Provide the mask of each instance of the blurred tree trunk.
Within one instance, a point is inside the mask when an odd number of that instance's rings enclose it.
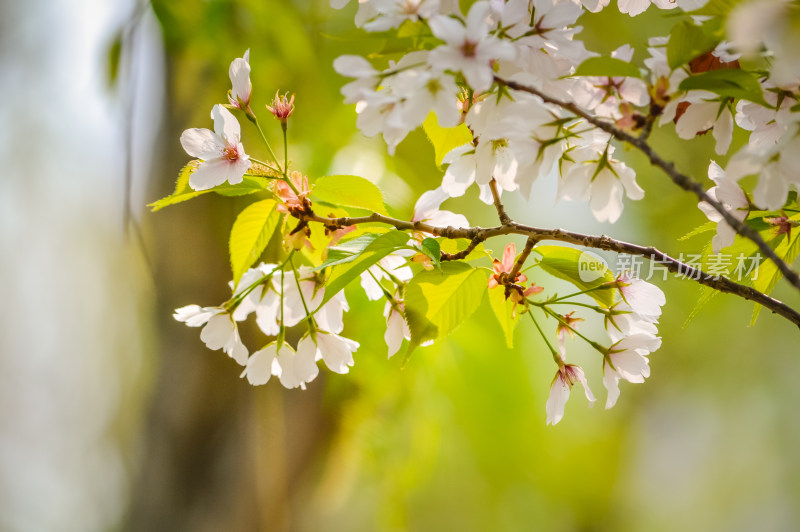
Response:
[[[276,381],[256,389],[238,377],[240,368],[222,352],[210,352],[199,339],[199,330],[169,319],[174,309],[187,304],[216,305],[231,295],[227,286],[231,274],[227,262],[227,234],[240,204],[211,194],[145,217],[152,242],[157,293],[156,318],[160,335],[152,400],[140,450],[140,469],[133,490],[126,528],[133,531],[151,531],[292,530],[291,501],[304,467],[309,463],[324,426],[320,421],[321,384],[302,394],[291,394],[291,405],[284,401],[284,391]],[[180,149],[178,137],[205,98],[185,100],[185,104],[167,104],[158,145],[167,147],[155,159],[148,197],[153,199],[170,194],[177,172],[189,159]],[[166,93],[171,102],[182,101],[176,77],[198,58],[179,51],[168,43],[166,53]],[[264,337],[249,342],[244,331],[245,341],[253,352]],[[191,80],[200,93],[208,79]],[[214,86],[214,92],[224,95],[225,85]],[[237,53],[224,51],[232,59]],[[191,124],[206,128],[210,124]]]

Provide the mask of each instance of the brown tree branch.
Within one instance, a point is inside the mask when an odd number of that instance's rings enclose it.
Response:
[[[636,137],[616,127],[611,123],[602,120],[590,114],[573,103],[560,100],[552,97],[535,88],[512,81],[495,77],[496,82],[511,89],[535,95],[548,103],[558,106],[583,119],[600,129],[612,135],[616,139],[630,144],[647,156],[651,164],[659,168],[677,185],[681,188],[696,195],[699,200],[711,205],[738,234],[750,240],[756,244],[760,252],[774,263],[789,283],[800,291],[800,276],[784,261],[778,257],[775,253],[756,231],[729,213],[721,203],[711,198],[706,192],[701,183],[678,171],[673,164],[660,157],[647,142],[647,137]]]
[[[511,219],[505,210],[504,206],[501,201],[500,196],[499,190],[498,190],[496,181],[493,177],[489,183],[489,186],[492,194],[494,205],[498,214],[499,220],[502,225],[507,225],[511,223]]]
[[[497,236],[515,234],[526,236],[537,243],[544,240],[559,241],[592,248],[639,256],[661,263],[671,272],[675,273],[721,292],[732,294],[754,302],[787,319],[800,328],[800,314],[784,303],[752,288],[735,282],[723,277],[711,275],[699,269],[684,263],[651,246],[647,247],[616,240],[604,235],[600,236],[589,235],[557,229],[543,229],[512,222],[506,225],[485,228],[479,227],[456,228],[452,227],[436,227],[426,223],[400,220],[376,213],[366,216],[333,218],[323,217],[316,214],[299,212],[294,215],[301,220],[317,222],[330,227],[343,227],[367,223],[383,223],[400,230],[419,231],[450,239],[469,239],[471,248],[453,255],[442,254],[443,261],[465,258],[478,243]]]

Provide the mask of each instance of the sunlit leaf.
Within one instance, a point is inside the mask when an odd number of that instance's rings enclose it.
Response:
[[[337,175],[318,178],[314,184],[311,192],[312,198],[335,205],[347,207],[353,207],[386,214],[382,193],[376,185],[364,178],[351,175]]]
[[[737,69],[720,69],[701,73],[690,76],[682,81],[679,86],[681,91],[698,90],[706,90],[723,97],[745,99],[765,106],[769,106],[763,96],[763,91],[756,75]]]
[[[581,291],[596,288],[606,283],[614,282],[615,278],[613,273],[601,259],[591,253],[577,249],[561,246],[540,246],[533,249],[542,257],[538,264],[546,272],[556,277],[569,282],[576,286]],[[614,303],[614,289],[598,289],[586,293],[603,306],[608,307]]]
[[[443,157],[455,148],[472,142],[473,138],[471,133],[466,125],[461,123],[458,127],[446,128],[439,126],[438,120],[435,114],[431,112],[424,121],[423,128],[429,140],[434,147],[436,164],[440,167]]]
[[[276,201],[269,199],[253,203],[247,207],[237,216],[230,234],[229,247],[234,284],[238,282],[243,273],[249,269],[260,256],[274,233],[280,218]]]
[[[505,290],[501,285],[488,290],[488,297],[490,305],[501,327],[507,347],[512,348],[513,344],[514,331],[520,320],[520,316],[516,314],[513,301],[505,298]]]
[[[352,260],[340,261],[333,268],[326,284],[325,293],[321,306],[329,300],[351,282],[360,276],[363,272],[393,251],[407,247],[409,235],[400,231],[392,231],[380,235],[360,251],[354,251]]]
[[[629,62],[610,57],[590,57],[581,63],[576,70],[574,76],[601,76],[606,77],[611,76],[632,77],[641,78],[641,73],[635,65]]]

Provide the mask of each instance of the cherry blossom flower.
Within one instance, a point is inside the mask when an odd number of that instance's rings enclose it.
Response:
[[[267,383],[273,374],[273,368],[278,352],[278,344],[274,342],[254,353],[247,361],[246,366],[240,377],[246,377],[251,385],[263,385]],[[280,346],[280,350],[289,350],[292,348],[285,343]]]
[[[546,405],[547,425],[556,425],[563,417],[566,403],[569,398],[572,385],[577,381],[583,386],[585,395],[591,406],[596,400],[589,387],[583,370],[578,366],[570,364],[561,364],[552,383],[550,393]]]
[[[786,201],[790,188],[800,189],[800,137],[796,132],[799,124],[794,124],[793,129],[783,135],[779,143],[767,149],[747,145],[732,157],[726,169],[726,174],[729,179],[736,181],[747,175],[759,175],[759,180],[753,192],[753,201],[758,207],[770,210],[776,210],[782,208]]]
[[[440,186],[439,188],[424,192],[417,201],[414,208],[414,213],[412,217],[412,221],[416,221],[425,222],[433,226],[440,227],[451,227],[458,228],[469,227],[469,222],[464,215],[454,213],[450,211],[439,210],[440,204],[450,197]]]
[[[677,133],[680,138],[688,140],[711,129],[716,142],[715,149],[717,154],[724,155],[728,151],[732,138],[734,121],[727,98],[720,101],[716,94],[706,91],[689,91],[684,97],[672,100],[665,108],[659,123],[663,125],[675,119]]]
[[[252,93],[252,84],[250,78],[251,68],[249,62],[249,48],[242,58],[237,58],[233,60],[229,68],[229,76],[232,84],[232,88],[228,95],[229,102],[232,106],[249,112]]]
[[[389,275],[402,282],[408,281],[414,276],[411,268],[406,265],[406,258],[396,252],[381,259],[376,265],[372,266],[365,272],[361,273],[361,285],[370,301],[375,301],[384,297],[384,291],[380,285],[380,281],[386,278],[390,278]]]
[[[619,380],[623,379],[632,383],[643,383],[645,379],[650,376],[649,360],[646,356],[658,349],[661,344],[660,338],[645,334],[635,334],[624,338],[609,347],[604,364],[604,375],[603,382],[608,392],[605,408],[608,409],[614,406],[619,396]]]
[[[665,294],[659,287],[631,275],[631,273],[626,271],[621,273],[617,278],[616,285],[625,302],[629,305],[632,311],[640,317],[656,324],[662,312],[661,308],[666,302]]]
[[[374,93],[376,88],[380,81],[380,74],[367,60],[360,56],[352,55],[344,55],[336,58],[333,63],[333,67],[336,72],[343,76],[356,78],[355,81],[349,83],[342,87],[341,92],[345,97],[344,103],[356,103],[362,100],[366,97]]]
[[[242,366],[247,363],[248,351],[242,342],[233,316],[224,309],[219,307],[200,307],[196,305],[190,305],[176,310],[174,316],[176,320],[183,322],[192,327],[203,326],[200,337],[208,349],[215,350],[220,349]]]
[[[267,276],[273,277],[278,274],[275,271],[276,265],[262,263],[243,274],[234,292],[234,298],[250,288],[261,279],[265,280],[256,286],[245,296],[234,310],[233,315],[234,320],[238,322],[246,320],[251,313],[256,312],[256,323],[263,333],[268,336],[278,335],[279,329],[280,295],[274,289],[272,284]]]
[[[590,149],[577,149],[570,153],[574,163],[566,170],[562,170],[563,174],[559,182],[558,199],[565,199],[573,201],[589,201],[592,212],[597,221],[614,223],[620,216],[623,210],[622,198],[624,193],[629,199],[640,200],[645,196],[635,179],[635,171],[622,162],[611,157],[611,148],[598,158],[598,153]]]
[[[605,317],[605,325],[608,335],[612,342],[617,342],[626,337],[638,334],[643,334],[654,336],[657,334],[657,328],[654,322],[649,319],[636,314],[630,306],[625,301],[620,300],[608,310],[608,312]]]
[[[717,163],[711,161],[708,170],[708,176],[716,185],[707,191],[708,196],[724,205],[733,217],[740,221],[744,221],[749,212],[749,202],[744,192],[736,182],[726,177],[725,173]],[[736,232],[728,223],[724,221],[722,215],[708,203],[700,202],[698,207],[710,221],[717,223],[716,233],[712,240],[712,252],[717,255],[722,249],[734,244]]]
[[[320,330],[339,334],[343,329],[343,314],[349,307],[343,291],[337,292],[323,307],[319,308],[324,298],[325,290],[322,282],[312,268],[305,266],[300,266],[297,273],[299,284],[295,279],[294,272],[285,272],[283,283],[283,308],[284,324],[289,327],[296,325],[307,317],[303,303],[308,307],[309,312],[315,311],[314,316]],[[273,276],[273,284],[276,291],[281,290],[280,276]]]
[[[317,351],[316,346],[310,336],[304,336],[298,344],[297,351],[292,350],[286,343],[277,353],[273,364],[273,373],[280,378],[281,384],[286,388],[291,389],[299,387],[305,389],[307,383],[315,379],[319,372],[316,362]]]
[[[515,58],[516,50],[512,44],[490,35],[488,19],[490,7],[487,1],[479,1],[471,6],[465,24],[458,20],[444,16],[435,16],[429,20],[430,29],[436,37],[442,40],[446,43],[432,50],[429,57],[429,64],[441,70],[461,71],[468,84],[475,90],[481,92],[488,90],[493,82],[492,60],[510,60]]]
[[[618,7],[621,13],[625,13],[633,17],[645,12],[652,3],[658,8],[667,10],[675,8],[679,6],[675,0],[618,0]]]
[[[294,104],[295,96],[293,93],[289,99],[288,92],[281,97],[277,91],[271,105],[266,106],[267,110],[277,119],[285,124],[288,119],[294,112]]]
[[[250,158],[244,151],[240,138],[240,125],[233,115],[221,105],[215,105],[212,109],[211,116],[214,121],[214,131],[198,128],[187,129],[182,134],[180,140],[185,151],[191,156],[199,158],[203,161],[191,175],[189,184],[193,190],[206,190],[227,182],[233,185],[243,181],[243,176],[250,166]]]
[[[363,28],[367,31],[375,32],[384,31],[399,27],[403,22],[408,21],[416,22],[421,19],[426,19],[438,14],[440,6],[439,0],[371,0],[372,7],[377,13],[375,17],[363,24]]]
[[[650,98],[649,97],[646,84],[643,80],[633,77],[604,77],[590,76],[580,78],[578,82],[570,91],[576,104],[588,109],[592,110],[598,115],[607,117],[620,118],[622,114],[619,107],[626,102],[638,107],[646,106]],[[615,50],[611,53],[611,57],[627,62],[631,62],[634,51],[632,47],[626,44]]]
[[[322,359],[330,370],[336,373],[344,374],[349,372],[349,368],[354,365],[352,353],[360,347],[359,343],[336,334],[319,331],[317,334],[317,347]]]

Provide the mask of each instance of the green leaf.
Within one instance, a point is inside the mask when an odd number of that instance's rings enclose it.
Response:
[[[200,160],[192,160],[182,168],[178,175],[174,192],[170,195],[148,205],[153,212],[157,211],[165,207],[186,201],[211,192],[226,196],[242,196],[258,192],[271,191],[270,183],[265,177],[245,174],[241,183],[234,185],[226,183],[210,189],[198,191],[193,190],[189,184],[190,177],[200,164]]]
[[[230,258],[233,274],[234,284],[237,284],[243,273],[249,269],[260,256],[274,233],[280,218],[280,214],[277,210],[277,204],[275,200],[267,199],[252,204],[245,208],[237,217],[232,228],[229,242]]]
[[[337,246],[328,248],[327,260],[315,270],[319,270],[353,261],[371,244],[382,234],[378,233],[370,233],[358,237],[343,243]]]
[[[421,249],[422,253],[431,258],[433,265],[438,268],[440,266],[441,254],[441,250],[439,242],[433,238],[425,238],[421,244]]]
[[[725,17],[736,6],[743,0],[709,0],[704,6],[696,10],[690,12],[691,15],[702,16],[716,16]]]
[[[591,57],[581,63],[578,67],[574,75],[577,76],[592,76],[613,77],[617,76],[641,78],[641,73],[635,65],[629,62],[610,57]]]
[[[764,258],[757,271],[757,276],[753,277],[753,287],[757,290],[769,295],[782,275],[775,264],[771,260]],[[776,255],[788,264],[792,264],[800,253],[800,231],[794,231],[792,235],[791,239],[785,238],[781,242],[775,249]],[[753,314],[751,321],[752,326],[755,322],[763,306],[755,304]],[[794,215],[790,219],[800,219],[800,215]]]
[[[434,148],[436,165],[440,168],[442,160],[447,153],[460,146],[471,143],[473,139],[472,135],[467,126],[463,123],[455,127],[447,128],[441,127],[435,114],[432,111],[427,117],[423,123],[423,129]]]
[[[678,239],[679,241],[683,241],[695,236],[706,232],[711,231],[716,229],[717,223],[712,221],[710,221],[697,227],[690,231],[686,234]]]
[[[107,80],[108,86],[112,88],[115,87],[118,79],[120,63],[122,53],[123,39],[123,31],[119,30],[115,35],[108,49]]]
[[[680,91],[699,90],[704,90],[712,92],[722,97],[737,98],[745,99],[769,107],[764,99],[761,86],[757,78],[754,74],[739,69],[720,69],[690,76],[682,81],[679,86]]]
[[[452,254],[465,250],[469,244],[469,240],[463,239],[445,239],[439,242],[441,251]],[[467,255],[467,257],[463,260],[472,261],[484,258],[489,256],[481,242]]]
[[[360,276],[363,272],[393,251],[406,247],[410,235],[400,231],[391,231],[380,235],[367,245],[359,252],[355,252],[353,260],[342,261],[333,267],[331,274],[326,283],[324,298],[318,308],[325,304],[348,284]]]
[[[588,252],[573,248],[561,246],[541,246],[533,249],[543,257],[537,264],[548,273],[556,277],[571,283],[581,290],[589,290],[614,281],[615,277],[603,260]],[[615,291],[611,289],[598,289],[587,293],[587,294],[604,307],[609,307],[613,304]]]
[[[379,213],[386,214],[382,193],[376,185],[364,178],[351,175],[337,175],[318,178],[314,184],[311,194],[317,200],[341,206],[359,208]]]
[[[700,292],[700,296],[694,306],[683,325],[684,328],[697,316],[702,308],[715,296],[720,292],[708,286],[702,286]]]
[[[682,21],[674,26],[670,34],[667,46],[667,58],[669,66],[673,70],[686,64],[706,52],[713,50],[722,39],[723,35],[711,34],[711,26],[699,27],[688,21]]]
[[[443,263],[440,270],[423,271],[418,274],[407,284],[404,298],[409,326],[412,331],[412,338],[409,353],[421,342],[438,337],[444,337],[455,329],[469,317],[479,306],[486,290],[486,275],[483,270],[474,268],[464,262],[457,261]]]
[[[514,303],[509,299],[505,299],[505,290],[501,285],[488,290],[488,297],[490,305],[501,327],[507,347],[512,348],[515,328],[519,322],[521,316],[514,313]]]

